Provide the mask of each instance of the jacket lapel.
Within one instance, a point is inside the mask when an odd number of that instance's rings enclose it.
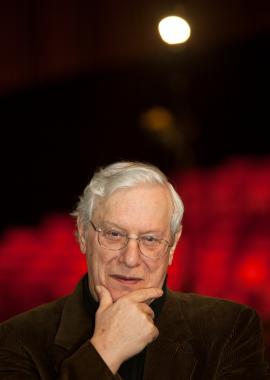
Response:
[[[66,301],[62,311],[62,315],[59,326],[57,331],[52,349],[52,360],[54,363],[55,370],[58,371],[61,364],[64,359],[69,356],[78,349],[80,345],[84,343],[89,337],[92,326],[89,318],[83,304],[83,300],[82,281],[80,281],[73,294],[66,298]]]
[[[192,379],[192,375],[195,369],[197,360],[194,352],[195,343],[189,327],[186,322],[180,306],[179,300],[177,300],[172,292],[168,291],[167,297],[161,313],[156,322],[157,327],[159,330],[159,337],[153,343],[148,346],[145,365],[144,380],[161,380],[174,379],[183,380]]]

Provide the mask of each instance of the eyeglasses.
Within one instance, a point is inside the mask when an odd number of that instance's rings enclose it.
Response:
[[[111,227],[106,228],[102,228],[96,227],[92,221],[90,222],[93,228],[98,234],[98,241],[101,247],[113,251],[119,251],[125,248],[128,244],[129,240],[133,239],[138,241],[139,249],[141,254],[146,257],[150,259],[159,259],[163,256],[168,252],[168,248],[173,247],[167,240],[158,238],[152,235],[148,234],[143,235],[136,237],[129,237],[127,233],[116,229]]]

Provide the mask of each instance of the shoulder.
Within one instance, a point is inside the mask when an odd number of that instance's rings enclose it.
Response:
[[[5,321],[0,324],[0,342],[1,344],[9,342],[16,343],[20,343],[21,339],[34,341],[36,340],[40,342],[41,339],[49,340],[52,339],[56,332],[61,318],[63,308],[69,296],[67,296],[37,307],[23,313],[17,315]]]
[[[239,312],[239,310],[251,309],[247,305],[241,304],[230,300],[202,295],[194,293],[190,293],[176,292],[168,289],[168,299],[176,305],[181,305],[187,312],[191,312],[196,311],[201,313],[206,314],[214,312],[223,312],[224,310],[232,312]]]
[[[261,321],[255,310],[245,305],[223,299],[204,296],[191,293],[179,293],[168,290],[164,307],[162,310],[160,323],[163,342],[176,341],[182,352],[194,355],[197,359],[197,373],[204,378],[230,378],[234,374],[238,374],[239,378],[248,379],[266,379],[267,369],[264,358],[264,346]]]
[[[205,334],[220,334],[224,333],[224,336],[233,332],[238,326],[245,327],[243,326],[256,327],[257,331],[261,329],[261,322],[255,310],[245,305],[224,299],[205,296],[199,294],[175,292],[168,290],[168,304],[181,315],[189,326],[191,330],[200,335]]]

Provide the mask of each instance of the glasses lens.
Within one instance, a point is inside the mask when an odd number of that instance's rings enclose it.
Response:
[[[161,257],[166,253],[168,248],[168,244],[165,240],[156,238],[150,235],[145,235],[137,238],[139,246],[140,251],[143,256],[154,259],[157,259]],[[114,251],[118,251],[126,247],[128,243],[129,239],[128,235],[125,233],[115,229],[107,229],[98,231],[98,240],[100,245],[106,249]]]
[[[142,236],[139,240],[139,245],[141,253],[145,256],[151,258],[159,258],[163,256],[166,252],[167,246],[166,242],[162,239],[158,239],[154,237],[150,236]]]
[[[128,239],[126,235],[123,233],[114,229],[109,229],[107,230],[101,231],[99,234],[99,239],[100,245],[108,249],[113,250],[119,250],[123,248],[124,248],[127,243]]]

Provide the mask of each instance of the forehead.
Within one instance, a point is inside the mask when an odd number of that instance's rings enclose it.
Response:
[[[136,226],[136,230],[140,226],[144,228],[152,226],[159,229],[167,227],[170,223],[173,207],[170,194],[167,188],[161,185],[144,184],[129,188],[122,188],[117,190],[98,204],[94,214],[100,220],[118,223],[119,225],[127,228]]]

